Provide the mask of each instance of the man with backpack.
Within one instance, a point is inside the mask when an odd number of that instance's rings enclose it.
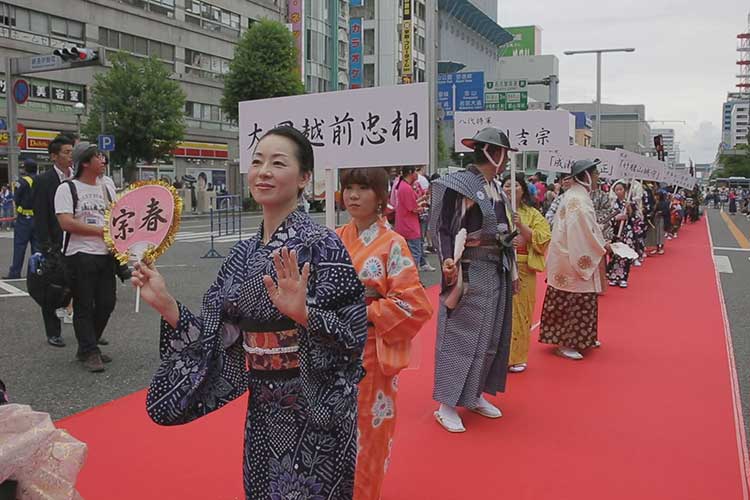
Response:
[[[115,193],[101,178],[105,168],[102,154],[95,145],[85,142],[80,142],[72,149],[73,179],[65,182],[58,187],[54,202],[58,221],[65,234],[63,248],[67,270],[71,278],[74,310],[73,324],[78,345],[77,359],[91,372],[100,372],[104,370],[104,363],[112,360],[101,352],[98,343],[116,303],[116,261],[112,258],[104,238],[105,214],[107,208],[115,197]]]
[[[55,262],[59,262],[62,245],[63,235],[55,213],[54,200],[57,189],[60,184],[71,176],[72,153],[75,139],[67,135],[60,134],[48,145],[48,152],[54,167],[36,177],[33,189],[33,206],[35,215],[33,227],[35,236],[40,250],[44,258],[50,266]],[[46,284],[37,279],[37,287],[30,281],[29,286],[29,292],[41,305],[47,341],[52,347],[65,347],[61,334],[61,322],[56,313],[56,309],[65,305],[49,298],[46,288]]]

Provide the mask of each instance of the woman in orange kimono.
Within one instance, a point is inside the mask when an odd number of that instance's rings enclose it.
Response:
[[[384,168],[359,168],[345,171],[341,179],[344,205],[352,219],[350,223],[338,229],[337,233],[349,252],[358,275],[365,287],[368,322],[368,337],[365,348],[363,363],[367,375],[359,384],[358,415],[359,441],[355,480],[354,500],[379,500],[384,476],[388,466],[395,428],[396,414],[395,400],[398,387],[397,374],[409,364],[412,340],[432,314],[433,310],[419,277],[418,271],[404,238],[391,229],[380,214],[387,203],[388,176]]]

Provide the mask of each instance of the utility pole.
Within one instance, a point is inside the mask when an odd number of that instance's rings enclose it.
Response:
[[[428,93],[429,105],[430,145],[429,164],[426,170],[431,173],[437,172],[438,164],[438,133],[437,90],[438,66],[438,19],[439,13],[438,2],[426,2],[426,9],[426,77],[429,87]]]

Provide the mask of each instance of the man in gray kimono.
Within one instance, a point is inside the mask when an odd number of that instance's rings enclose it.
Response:
[[[496,179],[505,169],[511,147],[507,135],[489,126],[470,139],[463,139],[461,143],[473,150],[473,162],[466,170],[445,176],[432,184],[432,208],[429,224],[432,240],[436,245],[443,273],[436,348],[434,399],[442,404],[434,414],[437,421],[449,432],[465,432],[464,426],[456,408],[464,407],[488,418],[502,417],[501,411],[484,398],[483,393],[495,394],[504,391],[511,338],[512,300],[513,290],[517,283],[517,271],[513,246],[514,233],[510,203]],[[466,233],[465,248],[458,261],[454,261],[457,235]]]

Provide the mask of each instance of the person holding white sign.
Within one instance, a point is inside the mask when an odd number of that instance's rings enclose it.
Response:
[[[532,318],[536,301],[536,290],[537,272],[545,272],[545,255],[551,239],[551,229],[545,218],[534,206],[534,201],[531,196],[523,172],[517,172],[516,177],[516,199],[518,203],[516,212],[513,216],[513,221],[519,231],[516,252],[520,286],[519,291],[513,298],[512,337],[508,371],[516,373],[525,371],[527,366]],[[510,174],[506,173],[503,177],[503,189],[509,198],[512,185]]]
[[[132,282],[141,288],[141,297],[162,316],[160,338],[161,364],[150,385],[145,406],[151,418],[160,425],[181,425],[213,412],[250,390],[245,429],[243,474],[246,500],[299,497],[352,500],[357,448],[357,385],[364,375],[361,358],[367,335],[367,312],[364,300],[364,289],[344,245],[334,232],[316,223],[298,207],[299,197],[312,176],[314,161],[312,145],[302,133],[284,125],[267,131],[253,152],[247,180],[253,197],[263,208],[263,219],[258,233],[234,246],[203,298],[200,317],[175,300],[155,266],[138,264]],[[196,466],[202,461],[211,457],[196,457]]]
[[[495,394],[505,390],[511,335],[513,290],[518,288],[518,275],[513,240],[517,236],[508,198],[502,190],[496,177],[504,171],[510,151],[514,151],[506,135],[495,128],[489,127],[480,131],[471,139],[463,139],[462,143],[473,151],[474,162],[467,169],[438,179],[432,185],[432,208],[429,224],[432,240],[436,245],[442,269],[442,298],[439,312],[433,398],[441,404],[433,416],[448,432],[464,432],[465,428],[456,407],[464,407],[487,418],[500,418],[503,412],[484,398],[483,393]]]
[[[574,183],[565,193],[564,201],[556,213],[547,260],[547,276],[548,284],[543,305],[539,338],[540,343],[557,345],[556,353],[566,358],[576,360],[584,359],[581,351],[598,345],[598,292],[602,290],[599,275],[599,262],[607,251],[608,246],[600,228],[589,192],[592,188],[596,170],[599,160],[578,160],[572,165],[571,173]]]

